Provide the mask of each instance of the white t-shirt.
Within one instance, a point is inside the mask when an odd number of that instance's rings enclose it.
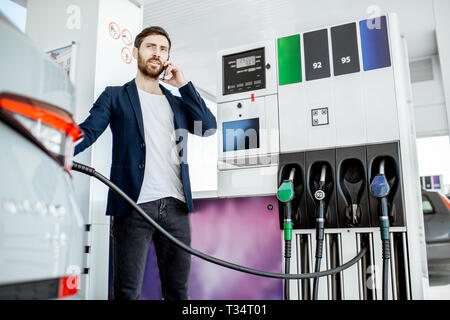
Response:
[[[174,124],[173,117],[173,112],[168,101],[164,95],[150,94],[138,88],[138,92],[142,111],[145,138],[146,156],[143,182],[137,203],[143,203],[171,196],[186,203],[180,176],[180,166],[181,160],[177,150]]]

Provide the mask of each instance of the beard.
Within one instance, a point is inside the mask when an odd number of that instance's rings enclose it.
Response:
[[[157,58],[150,58],[145,61],[144,60],[140,55],[138,52],[138,69],[146,76],[154,79],[158,79],[164,68],[163,65],[162,61]],[[150,65],[150,61],[155,61],[159,62],[159,67],[155,67]]]

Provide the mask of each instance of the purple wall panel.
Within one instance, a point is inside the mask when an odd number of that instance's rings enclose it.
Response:
[[[215,199],[203,199],[195,201],[196,212],[191,215],[192,247],[215,257],[252,268],[274,272],[282,272],[281,232],[279,227],[278,208],[278,203],[275,196],[264,197]],[[191,299],[282,299],[282,280],[259,277],[228,269],[214,264],[208,263],[196,257],[192,257],[189,294]],[[273,210],[266,209],[269,204],[273,205]]]
[[[218,258],[249,267],[272,272],[282,272],[281,232],[279,227],[278,208],[278,201],[274,195],[264,197],[215,199],[195,199],[195,212],[190,215],[191,227],[191,246],[200,251]],[[194,300],[243,299],[281,300],[283,295],[283,285],[280,279],[265,278],[227,269],[218,265],[212,264],[194,256],[192,260],[189,288],[189,297]],[[147,263],[141,297],[142,300],[153,299],[161,299],[161,292],[156,259],[153,246],[148,251]],[[271,211],[267,208],[269,203],[274,207]],[[112,286],[112,278],[110,272],[110,291]]]

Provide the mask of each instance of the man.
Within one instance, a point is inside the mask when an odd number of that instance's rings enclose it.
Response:
[[[136,37],[133,50],[133,57],[139,62],[136,78],[122,86],[107,87],[94,104],[87,119],[80,126],[85,138],[75,149],[76,155],[96,141],[109,124],[112,132],[113,143],[110,179],[141,206],[143,210],[165,229],[186,244],[190,245],[190,227],[188,213],[193,211],[188,166],[186,159],[187,134],[179,134],[188,132],[203,136],[212,135],[217,128],[216,119],[195,89],[192,83],[186,81],[181,70],[169,60],[171,41],[166,31],[160,27],[153,26],[145,29]],[[188,282],[190,267],[190,255],[182,250],[154,231],[153,227],[136,212],[119,196],[110,190],[108,194],[107,210],[106,214],[112,216],[113,257],[114,261],[114,299],[138,299],[141,291],[148,247],[153,239],[155,248],[164,299],[187,299]],[[165,76],[172,75],[169,80],[165,79],[160,81],[178,88],[182,98],[173,96],[166,88],[159,84],[159,78],[163,71]]]

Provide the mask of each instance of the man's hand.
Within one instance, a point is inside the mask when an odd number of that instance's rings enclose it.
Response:
[[[169,80],[163,79],[161,79],[161,81],[174,87],[179,88],[187,84],[187,81],[186,81],[180,68],[176,67],[171,61],[167,61],[164,63],[164,67],[168,66],[164,73],[164,77],[165,77],[170,74],[172,74],[172,76]]]

